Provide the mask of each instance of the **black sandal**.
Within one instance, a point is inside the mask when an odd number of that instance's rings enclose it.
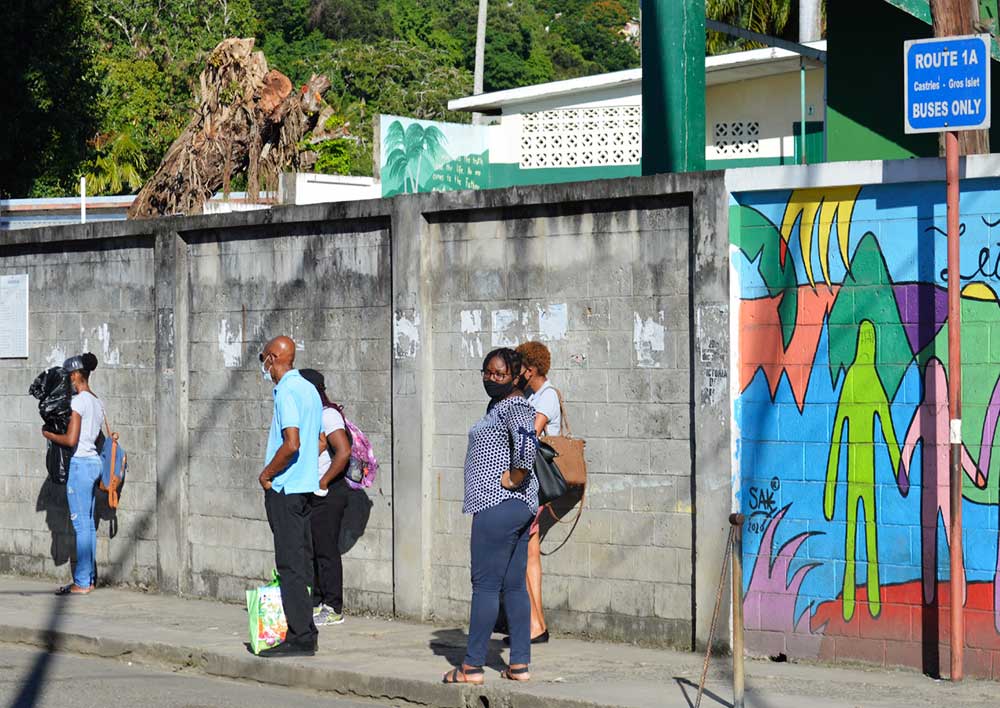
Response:
[[[482,667],[470,667],[467,671],[464,666],[459,666],[446,673],[442,682],[446,684],[465,684],[482,685],[485,681],[484,672]],[[468,681],[469,676],[481,676],[482,678],[477,681]],[[459,674],[466,680],[458,680]]]
[[[514,668],[508,666],[501,674],[502,678],[509,680],[524,682],[530,680],[530,666],[525,666]],[[522,676],[529,673],[529,678],[514,678],[517,676]]]

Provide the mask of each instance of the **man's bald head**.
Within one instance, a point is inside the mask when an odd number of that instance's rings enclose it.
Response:
[[[268,341],[261,353],[260,358],[264,371],[273,377],[274,382],[279,381],[289,370],[293,369],[296,350],[295,343],[290,337],[280,336]]]
[[[273,355],[275,363],[279,363],[284,364],[290,367],[294,364],[296,349],[295,343],[290,337],[282,335],[275,338],[269,341],[264,350],[265,354],[269,353]]]

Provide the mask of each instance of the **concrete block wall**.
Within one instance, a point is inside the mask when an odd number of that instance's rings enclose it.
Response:
[[[545,601],[554,630],[685,647],[703,644],[708,631],[729,506],[727,202],[721,175],[705,174],[464,193],[413,195],[388,200],[277,208],[265,211],[21,231],[0,245],[0,273],[32,273],[32,354],[28,361],[0,361],[6,423],[0,434],[4,499],[0,523],[0,569],[67,577],[57,561],[73,543],[65,532],[45,526],[45,514],[31,511],[44,484],[38,421],[24,390],[58,345],[68,352],[86,344],[105,360],[117,356],[116,377],[95,378],[131,447],[132,474],[119,515],[120,536],[101,548],[104,579],[154,584],[160,591],[241,601],[244,590],[267,578],[274,563],[258,484],[271,408],[271,389],[261,381],[256,356],[266,339],[285,332],[302,344],[297,363],[324,371],[332,394],[371,438],[383,466],[376,487],[357,496],[344,545],[348,607],[419,619],[465,620],[470,589],[467,556],[469,519],[460,515],[465,433],[485,406],[478,369],[486,349],[536,336],[549,340],[554,356],[553,381],[564,390],[576,433],[587,438],[591,473],[586,512],[567,546],[546,561]],[[569,527],[557,526],[546,545],[552,547]]]
[[[29,358],[0,361],[0,443],[5,463],[0,468],[0,570],[54,576],[68,580],[76,548],[64,488],[48,482],[45,464],[46,441],[42,437],[37,401],[26,393],[37,374],[74,354],[92,350],[100,363],[90,383],[105,404],[110,421],[127,447],[130,470],[123,496],[127,503],[112,522],[105,495],[98,495],[98,572],[102,581],[150,585],[156,584],[157,530],[154,515],[156,500],[154,453],[147,443],[154,435],[153,387],[148,382],[154,376],[153,253],[148,240],[91,241],[80,248],[61,250],[38,245],[6,250],[0,264],[0,274],[29,274]]]
[[[190,327],[188,446],[190,450],[188,504],[191,592],[240,601],[244,590],[269,574],[274,565],[272,540],[257,479],[262,466],[272,409],[271,386],[260,375],[258,356],[267,340],[281,332],[293,337],[298,347],[296,366],[320,370],[326,378],[329,397],[344,406],[347,416],[367,433],[383,464],[377,485],[369,492],[352,492],[347,525],[343,532],[346,601],[352,609],[392,613],[391,515],[392,471],[389,426],[390,327],[388,230],[377,222],[296,228],[261,239],[225,231],[189,241]]]
[[[687,646],[692,637],[693,525],[690,432],[689,288],[690,206],[656,201],[564,205],[542,209],[484,211],[473,218],[431,221],[430,233],[435,250],[433,327],[435,390],[434,469],[435,476],[434,615],[454,620],[468,616],[470,517],[461,515],[467,429],[483,414],[486,401],[479,372],[484,354],[497,346],[514,346],[529,339],[545,340],[553,355],[551,382],[562,391],[573,433],[587,440],[588,483],[585,512],[567,544],[543,561],[543,601],[553,630],[600,634],[630,641],[654,634],[660,642]],[[542,546],[551,551],[568,535],[570,524],[554,526]]]

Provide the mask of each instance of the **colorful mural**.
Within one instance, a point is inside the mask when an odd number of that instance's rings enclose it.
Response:
[[[745,614],[749,648],[760,653],[914,666],[934,675],[947,670],[949,610],[948,333],[944,184],[925,183],[733,194],[731,205],[732,269],[739,299],[738,394],[735,400],[739,502],[748,519],[744,545]],[[993,455],[1000,411],[1000,180],[968,180],[962,189],[963,501],[967,674],[1000,678],[1000,547],[999,540],[1000,455]]]

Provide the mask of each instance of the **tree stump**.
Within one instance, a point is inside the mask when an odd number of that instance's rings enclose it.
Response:
[[[290,80],[279,71],[269,70],[262,52],[254,51],[254,39],[231,38],[222,41],[208,56],[206,69],[200,74],[200,99],[196,114],[168,150],[156,172],[142,188],[128,211],[128,219],[151,218],[159,216],[202,213],[204,204],[220,189],[228,194],[232,174],[246,172],[248,200],[258,201],[261,184],[269,191],[276,190],[279,172],[289,166],[297,167],[298,143],[316,125],[323,103],[322,94],[331,87],[327,77],[314,75],[299,91],[294,91]]]

